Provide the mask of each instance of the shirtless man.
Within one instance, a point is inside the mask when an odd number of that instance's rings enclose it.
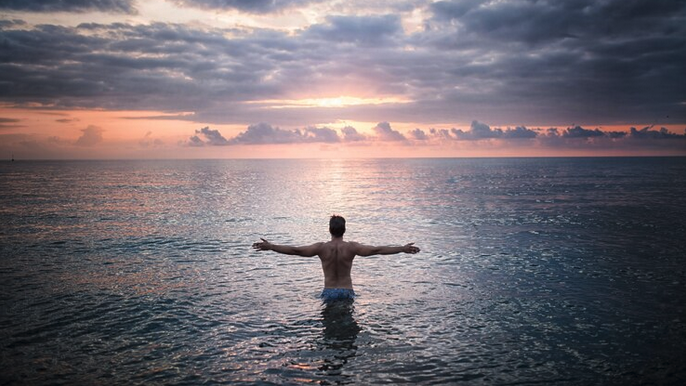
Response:
[[[252,244],[255,250],[269,250],[288,255],[296,255],[306,257],[319,256],[322,266],[324,277],[324,289],[321,296],[325,301],[341,299],[352,299],[355,295],[350,274],[354,257],[358,256],[385,255],[401,253],[417,253],[421,250],[412,243],[401,246],[369,246],[354,242],[347,242],[342,239],[345,232],[345,218],[335,215],[330,218],[329,228],[332,238],[330,242],[321,242],[306,246],[297,247],[273,244],[264,239],[260,242]]]

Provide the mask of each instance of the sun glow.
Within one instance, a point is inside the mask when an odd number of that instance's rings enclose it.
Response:
[[[248,104],[261,105],[267,108],[275,109],[292,108],[312,108],[316,107],[325,108],[336,108],[353,106],[410,103],[412,100],[397,97],[379,98],[365,98],[345,96],[338,96],[340,97],[324,98],[285,99],[276,99],[255,101],[245,102]]]

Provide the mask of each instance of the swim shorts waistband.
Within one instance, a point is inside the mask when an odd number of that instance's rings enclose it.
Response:
[[[353,289],[343,288],[324,288],[320,296],[323,300],[327,301],[338,300],[350,299],[354,299],[355,293]]]

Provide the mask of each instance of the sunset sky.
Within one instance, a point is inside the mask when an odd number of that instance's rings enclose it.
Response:
[[[306,0],[0,0],[0,159],[177,158],[557,156],[614,155],[686,155],[686,0],[513,0],[491,1],[352,0],[330,1]]]

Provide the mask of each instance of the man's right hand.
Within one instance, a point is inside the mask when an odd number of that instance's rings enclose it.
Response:
[[[403,252],[411,254],[415,254],[419,252],[420,250],[419,248],[413,245],[415,243],[410,243],[403,246]]]

